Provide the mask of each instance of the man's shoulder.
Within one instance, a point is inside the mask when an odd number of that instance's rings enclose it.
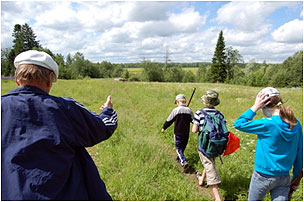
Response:
[[[77,106],[79,107],[87,110],[84,106],[75,100],[71,97],[53,97],[56,99],[60,102],[65,105],[72,106]]]

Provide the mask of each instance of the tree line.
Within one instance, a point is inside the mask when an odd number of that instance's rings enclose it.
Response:
[[[207,67],[207,66],[211,65],[211,62],[190,62],[186,63],[178,62],[171,62],[167,64],[168,69],[169,68],[171,67],[175,67],[190,68],[199,68],[201,66]],[[125,63],[123,64],[125,68],[142,68],[142,64],[140,63]],[[164,68],[165,68],[166,63],[158,63]],[[147,60],[142,60],[145,61]]]
[[[147,81],[170,82],[186,82],[209,83],[213,83],[215,82],[251,86],[262,86],[285,87],[303,87],[303,51],[297,51],[294,55],[289,57],[281,64],[277,64],[257,63],[253,60],[248,63],[238,63],[234,64],[229,67],[229,72],[225,72],[226,76],[221,78],[226,78],[219,81],[215,81],[214,73],[212,71],[212,65],[206,66],[201,65],[198,69],[195,75],[192,71],[188,71],[178,66],[170,68],[166,70],[159,64],[145,61],[140,64],[144,71],[139,75],[134,75],[130,74],[129,80],[134,81]]]
[[[303,51],[297,51],[294,55],[289,57],[281,64],[267,64],[265,60],[263,63],[256,63],[254,59],[245,64],[242,56],[237,49],[233,49],[231,46],[226,48],[222,31],[221,31],[217,42],[213,58],[211,64],[201,63],[196,74],[185,70],[180,66],[165,69],[158,63],[153,63],[145,61],[141,62],[141,67],[144,69],[140,79],[138,77],[136,80],[167,82],[191,82],[208,83],[206,82],[215,83],[225,83],[241,85],[256,86],[290,87],[303,87]]]
[[[225,47],[223,32],[220,32],[212,60],[212,62],[174,63],[166,63],[152,62],[145,59],[138,63],[113,64],[109,62],[105,61],[94,63],[86,59],[82,53],[78,52],[73,55],[69,54],[65,57],[61,54],[55,54],[50,50],[41,46],[34,32],[30,26],[26,23],[23,25],[15,24],[12,35],[14,39],[12,49],[1,49],[1,76],[13,76],[15,71],[13,63],[15,57],[20,53],[24,51],[33,49],[47,52],[55,60],[59,67],[59,79],[66,79],[101,78],[110,78],[121,77],[133,81],[181,82],[200,82],[225,83],[242,85],[257,86],[292,87],[302,87],[303,79],[303,51],[296,52],[293,56],[288,57],[282,64],[277,64],[257,63],[253,60],[248,63],[244,63],[243,58],[237,49],[233,49],[233,47]],[[143,68],[142,74],[136,74],[130,73],[126,68]],[[184,68],[198,68],[196,74]]]

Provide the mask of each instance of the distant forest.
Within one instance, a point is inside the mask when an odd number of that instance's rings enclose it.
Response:
[[[233,47],[225,47],[225,43],[222,31],[219,33],[219,37],[215,48],[214,55],[211,62],[175,63],[168,62],[162,63],[152,62],[148,60],[143,60],[138,63],[113,64],[109,62],[105,61],[94,63],[86,59],[82,53],[77,52],[72,57],[69,53],[66,58],[61,54],[53,54],[51,50],[42,47],[36,39],[36,36],[30,26],[26,24],[22,25],[16,24],[12,35],[14,39],[12,49],[1,49],[1,76],[14,76],[15,69],[13,63],[15,57],[20,53],[24,51],[34,49],[44,51],[51,55],[59,67],[59,79],[107,78],[112,78],[121,77],[131,81],[171,82],[177,82],[224,83],[253,86],[293,87],[303,87],[303,52],[302,50],[289,57],[281,64],[267,64],[265,60],[263,63],[257,63],[253,60],[248,63],[245,63],[242,56],[237,49],[233,49]],[[141,68],[144,70],[139,74],[129,73],[128,68]],[[198,68],[195,75],[192,71],[187,71],[183,68]]]
[[[182,68],[198,68],[202,66],[205,67],[209,66],[213,63],[209,62],[199,62],[183,63],[175,62],[174,62],[167,63],[167,65],[168,68],[174,67],[178,67],[178,66]],[[142,67],[141,63],[123,63],[124,67],[127,68],[142,68]],[[165,63],[158,63],[162,66],[165,67],[166,65]]]

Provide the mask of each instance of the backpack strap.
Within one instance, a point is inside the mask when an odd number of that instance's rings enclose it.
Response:
[[[203,109],[201,109],[201,111],[204,115],[204,117],[208,115],[206,111]]]
[[[205,121],[207,121],[207,116],[208,116],[207,112],[202,109],[200,110],[201,112],[204,116],[204,123],[201,127],[200,125],[200,130],[198,136],[198,150],[204,154],[206,157],[207,155],[206,151],[208,144],[209,140],[209,136],[208,132],[207,134],[205,133],[209,131],[203,131],[203,128],[207,125],[205,124],[209,124]]]
[[[209,135],[213,136],[212,134],[216,133],[218,129],[216,128],[215,127],[211,118],[210,118],[208,113],[203,109],[201,110],[204,115],[204,118],[207,123],[208,121],[209,128],[210,126],[210,132],[209,130],[210,134]],[[215,115],[219,114],[219,112],[217,109],[214,114]]]
[[[208,117],[208,113],[203,109],[201,109],[201,111],[204,115],[205,119],[207,115]],[[214,115],[215,114],[216,115],[220,113],[219,111],[215,109]]]

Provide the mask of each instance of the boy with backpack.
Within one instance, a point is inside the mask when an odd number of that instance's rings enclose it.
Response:
[[[218,98],[218,93],[213,90],[209,90],[201,97],[201,101],[204,103],[206,107],[202,109],[197,111],[194,116],[192,132],[194,133],[199,132],[198,143],[198,150],[201,161],[204,167],[203,174],[196,172],[196,175],[198,179],[200,186],[203,186],[205,178],[207,179],[207,186],[211,186],[216,202],[221,200],[218,189],[218,184],[222,182],[217,172],[215,165],[215,159],[218,155],[221,159],[221,155],[224,151],[227,145],[229,132],[226,126],[226,121],[222,113],[214,108],[221,102]]]
[[[189,138],[189,134],[190,124],[192,122],[193,118],[193,114],[192,110],[188,107],[186,105],[186,99],[185,95],[179,93],[176,97],[175,102],[178,106],[172,110],[172,111],[165,122],[161,131],[163,133],[167,128],[171,126],[174,121],[174,138],[177,155],[178,155],[176,159],[181,165],[184,169],[185,172],[188,168],[188,164],[185,157],[184,152],[188,143]]]

